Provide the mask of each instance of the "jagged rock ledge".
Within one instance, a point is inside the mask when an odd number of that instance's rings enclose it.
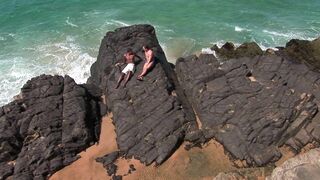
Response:
[[[100,120],[101,119],[98,100],[99,101],[101,94],[98,89],[87,85],[77,85],[71,77],[67,76],[63,77],[59,76],[42,75],[28,81],[22,88],[20,93],[14,101],[0,108],[0,179],[7,179],[5,178],[30,180],[35,179],[46,179],[55,172],[64,167],[70,164],[78,158],[77,154],[99,140]]]
[[[221,48],[212,47],[224,62],[219,62],[214,55],[204,54],[178,59],[175,70],[170,67],[155,36],[155,30],[150,25],[136,25],[118,29],[113,32],[108,32],[106,36],[102,41],[97,62],[92,66],[91,71],[92,76],[88,82],[101,87],[106,95],[108,108],[114,115],[113,121],[115,125],[119,150],[118,155],[126,157],[134,157],[149,165],[154,161],[159,164],[172,154],[176,147],[184,140],[191,142],[190,147],[204,143],[212,139],[216,139],[222,143],[233,159],[242,161],[242,166],[262,166],[276,161],[282,156],[278,148],[287,145],[297,152],[307,144],[312,143],[317,147],[319,142],[319,116],[318,112],[319,102],[318,84],[320,74],[312,69],[308,68],[309,63],[320,61],[315,51],[304,60],[298,60],[294,57],[302,57],[304,47],[300,47],[301,51],[292,54],[292,44],[297,44],[302,46],[299,40],[293,40],[289,42],[286,48],[276,51],[270,49],[264,52],[254,43],[246,43],[235,49],[230,42]],[[114,65],[127,48],[132,48],[142,58],[141,47],[145,44],[150,44],[154,50],[159,63],[143,82],[136,81],[136,74],[128,84],[127,89],[113,90],[119,73]],[[98,160],[106,167],[113,163],[108,155]],[[312,49],[319,44],[319,39],[306,44]],[[137,70],[139,72],[143,63],[138,63]],[[196,113],[199,119],[198,125],[195,119]]]
[[[163,51],[159,44],[153,27],[149,25],[136,25],[134,26],[121,28],[117,29],[113,32],[108,32],[102,41],[97,61],[91,66],[91,76],[88,81],[89,84],[93,84],[100,87],[106,96],[108,110],[113,113],[113,120],[116,130],[118,147],[120,152],[118,154],[128,158],[133,157],[148,165],[154,162],[159,165],[168,158],[183,141],[186,133],[197,128],[194,114],[186,98],[181,90],[172,67],[167,61]],[[136,58],[136,72],[128,83],[126,88],[122,88],[115,90],[116,83],[121,73],[115,65],[122,57],[127,48],[132,48],[140,59]],[[142,46],[147,44],[153,47],[156,59],[155,66],[142,82],[137,80],[137,76],[141,71],[143,64],[142,59],[145,57],[142,51]],[[109,159],[116,160],[113,154],[97,160],[103,162],[105,167],[110,167],[109,172],[114,172],[114,166]]]

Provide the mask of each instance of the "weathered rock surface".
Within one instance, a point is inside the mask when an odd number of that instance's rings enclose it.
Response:
[[[118,146],[121,153],[126,157],[134,157],[148,165],[155,161],[158,165],[171,155],[177,146],[184,140],[190,141],[195,145],[203,143],[213,138],[217,139],[235,159],[243,160],[244,166],[262,166],[276,161],[282,156],[278,148],[286,144],[298,152],[302,148],[308,144],[318,145],[320,132],[319,127],[320,116],[318,110],[320,97],[319,84],[320,74],[311,70],[304,64],[285,53],[274,52],[263,55],[263,51],[254,43],[246,43],[237,48],[230,43],[217,50],[226,61],[221,65],[214,56],[202,54],[198,57],[194,56],[179,59],[176,66],[176,72],[178,79],[168,63],[156,38],[154,28],[147,25],[137,25],[129,27],[121,28],[107,34],[102,41],[97,62],[91,68],[91,76],[87,83],[99,86],[106,96],[108,108],[114,115],[113,119],[116,129]],[[116,82],[120,75],[119,70],[114,66],[122,57],[127,48],[132,48],[137,54],[137,71],[126,87],[115,90]],[[141,70],[144,56],[140,49],[145,44],[151,45],[156,53],[158,63],[142,82],[135,80]],[[112,163],[108,161],[111,156],[97,160],[107,166]],[[199,118],[198,129],[195,119],[195,112]]]
[[[0,108],[0,179],[5,179],[10,176],[14,179],[46,179],[52,174],[63,167],[70,164],[78,158],[77,154],[98,140],[100,127],[100,112],[98,102],[100,96],[97,90],[92,87],[87,89],[75,83],[73,79],[68,76],[63,77],[57,76],[42,75],[28,81],[23,87],[19,96],[12,102]],[[88,92],[96,92],[94,95]]]
[[[319,180],[320,178],[320,150],[319,148],[317,149],[313,149],[308,152],[304,154],[299,155],[290,159],[285,162],[280,166],[274,169],[274,170],[271,175],[272,176],[267,177],[267,180],[281,180],[285,179],[300,180]]]
[[[291,60],[274,55],[259,56],[233,59],[226,61],[221,65],[213,55],[201,55],[200,57],[192,56],[185,58],[181,58],[177,61],[176,70],[180,83],[184,89],[186,94],[202,124],[201,133],[196,132],[198,139],[202,138],[207,139],[216,138],[234,158],[246,161],[245,165],[254,166],[261,166],[279,159],[281,155],[278,147],[287,144],[298,151],[308,143],[319,142],[319,116],[318,111],[320,97],[319,84],[320,74],[312,71],[304,64],[297,63]]]
[[[176,81],[176,77],[170,65],[166,60],[165,56],[157,40],[154,27],[148,25],[133,25],[135,26],[121,28],[117,29],[113,32],[108,32],[102,41],[98,58],[91,68],[91,76],[88,81],[89,84],[94,84],[100,87],[105,92],[108,108],[113,114],[113,120],[116,130],[118,147],[125,157],[133,157],[148,165],[154,162],[159,165],[168,158],[182,142],[187,131],[191,128],[195,128],[196,124],[193,112],[187,111],[188,105],[180,94],[179,85]],[[121,73],[115,65],[122,57],[127,48],[132,48],[140,58],[136,58],[136,72],[125,88],[114,89],[117,81]],[[147,74],[142,82],[136,80],[137,76],[141,71],[144,64],[142,46],[147,44],[152,47],[155,54],[156,63],[153,69]],[[102,163],[104,158],[98,159]],[[175,88],[175,93],[171,92]],[[103,164],[107,166],[108,162]],[[177,94],[179,98],[173,94]]]
[[[294,39],[290,40],[286,45],[286,47],[279,53],[283,53],[287,56],[296,61],[306,63],[310,69],[318,70],[319,72],[320,68],[320,38],[318,38],[312,41]]]
[[[220,49],[217,45],[214,45],[211,49],[215,51],[218,57],[222,60],[226,60],[234,58],[248,57],[252,57],[263,54],[263,52],[259,46],[254,42],[247,43],[243,43],[243,44],[236,48],[234,44],[230,42],[226,42]]]

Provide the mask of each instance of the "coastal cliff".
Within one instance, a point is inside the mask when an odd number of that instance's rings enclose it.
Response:
[[[320,39],[311,41],[292,40],[285,47],[264,52],[254,43],[246,43],[236,48],[230,42],[221,47],[214,46],[217,57],[212,54],[202,54],[179,58],[175,66],[168,62],[155,34],[155,29],[149,25],[135,25],[108,32],[101,42],[98,58],[91,68],[91,76],[85,85],[78,85],[69,77],[43,75],[28,81],[14,101],[2,107],[0,113],[0,138],[1,142],[0,155],[0,180],[9,177],[16,179],[47,179],[55,172],[75,161],[78,153],[99,141],[101,117],[109,113],[113,113],[112,122],[115,127],[116,139],[118,150],[96,159],[106,168],[109,175],[119,179],[115,162],[120,158],[134,158],[147,165],[154,163],[159,166],[168,159],[182,143],[187,144],[186,149],[202,146],[211,140],[215,140],[222,144],[223,148],[237,167],[261,167],[274,164],[283,156],[281,147],[289,147],[295,154],[305,149],[318,147],[320,142],[320,116],[318,112],[320,105],[319,82],[320,76],[318,64],[320,60]],[[114,89],[121,73],[115,65],[122,57],[127,48],[131,48],[137,55],[136,71],[125,88]],[[141,47],[147,44],[151,46],[155,54],[156,65],[141,82],[136,79],[142,68],[144,56]]]

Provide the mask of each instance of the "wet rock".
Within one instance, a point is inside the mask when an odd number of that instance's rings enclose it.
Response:
[[[176,66],[176,71],[181,84],[186,94],[202,124],[202,131],[204,136],[207,140],[213,138],[217,139],[235,159],[245,160],[248,166],[262,166],[269,163],[274,162],[280,158],[281,154],[278,148],[286,143],[296,147],[299,150],[308,143],[315,141],[317,132],[313,134],[318,127],[319,116],[318,111],[320,96],[318,82],[320,74],[312,71],[308,67],[303,64],[298,64],[294,62],[275,55],[248,57],[229,60],[220,65],[212,54],[210,59],[193,56],[178,59]],[[202,134],[198,132],[198,136],[190,137],[189,140],[196,139]],[[290,141],[295,138],[297,141]]]
[[[57,76],[41,75],[30,80],[21,88],[20,98],[2,107],[2,111],[0,119],[0,138],[1,142],[0,155],[0,163],[7,163],[14,162],[10,164],[14,169],[10,174],[15,179],[46,179],[52,174],[63,167],[70,164],[78,158],[77,154],[91,145],[99,139],[95,131],[99,125],[100,114],[99,113],[97,99],[99,99],[98,94],[91,94],[84,88],[76,84],[73,79],[68,76],[63,77]],[[7,166],[0,166],[0,177],[8,175]]]
[[[100,87],[105,95],[108,108],[113,114],[113,120],[117,137],[117,143],[120,151],[124,153],[125,157],[133,157],[148,165],[154,162],[159,165],[168,158],[182,142],[188,130],[196,127],[193,111],[186,110],[189,108],[184,97],[183,92],[179,90],[180,85],[178,83],[174,72],[170,64],[168,63],[156,37],[155,30],[151,25],[135,25],[129,27],[119,28],[112,32],[108,32],[102,41],[97,61],[91,66],[91,76],[88,81],[89,84],[93,84]],[[129,48],[136,52],[136,71],[124,89],[121,84],[120,89],[115,89],[120,73],[115,64],[122,58],[124,53]],[[141,47],[147,44],[154,50],[156,64],[152,70],[145,76],[143,81],[138,81],[137,76],[141,73],[144,62],[144,54]],[[173,95],[172,90],[175,90],[177,95]]]
[[[223,59],[221,60],[226,60],[235,58],[246,57],[252,57],[263,54],[263,52],[259,46],[254,42],[244,43],[238,47],[236,48],[234,44],[230,42],[226,42],[220,49],[217,45],[214,45],[211,49],[215,51],[219,58]]]
[[[273,180],[292,179],[302,180],[306,179],[311,180],[316,180],[320,179],[320,159],[319,161],[320,153],[320,149],[313,149],[306,153],[297,156],[290,159],[286,161],[280,166],[274,169],[271,175],[267,177],[267,180]]]

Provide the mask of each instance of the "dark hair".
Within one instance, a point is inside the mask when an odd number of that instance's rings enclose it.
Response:
[[[130,48],[129,47],[126,51],[126,53],[132,54],[133,52],[134,51]]]
[[[134,53],[132,49],[130,48],[127,49],[125,54],[134,55]]]
[[[146,49],[151,49],[149,45],[144,45],[143,47]]]

